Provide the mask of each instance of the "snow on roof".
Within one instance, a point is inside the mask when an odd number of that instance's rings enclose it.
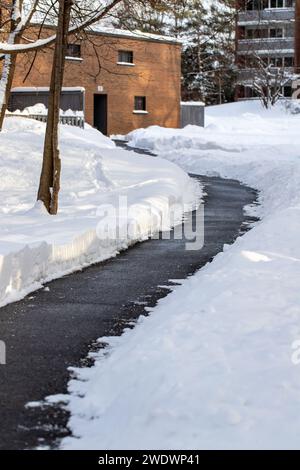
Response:
[[[47,92],[49,91],[49,87],[16,87],[11,89],[11,91],[15,93],[18,92]],[[73,91],[84,92],[86,88],[82,87],[64,87],[63,86],[62,91],[68,92],[69,91]]]
[[[170,36],[159,35],[159,34],[147,33],[140,31],[136,30],[132,31],[130,30],[119,29],[112,27],[103,26],[100,24],[95,24],[90,27],[90,31],[97,34],[110,36],[125,37],[132,39],[145,40],[150,41],[172,43],[176,44],[180,44],[183,42],[177,38]]]
[[[175,37],[143,32],[138,30],[119,29],[112,26],[107,23],[106,24],[102,21],[94,24],[89,27],[88,30],[91,33],[106,36],[124,37],[125,38],[141,40],[158,42],[174,44],[182,44],[181,40]],[[41,21],[39,17],[34,17],[31,22],[32,25],[40,25]],[[47,23],[47,21],[44,25],[51,28],[54,28],[54,26],[51,22]],[[48,38],[38,41],[41,42],[47,42]],[[24,45],[24,47],[28,47],[28,45]]]
[[[181,104],[183,106],[197,106],[201,107],[205,106],[205,103],[201,101],[182,101]]]

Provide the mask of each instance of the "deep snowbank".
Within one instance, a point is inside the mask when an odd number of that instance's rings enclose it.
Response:
[[[251,101],[211,107],[207,108],[207,127],[188,126],[182,130],[160,128],[156,126],[135,131],[127,136],[130,145],[154,150],[162,157],[171,161],[175,162],[188,171],[205,174],[214,174],[230,178],[235,178],[261,191],[262,205],[260,209],[260,214],[269,214],[275,210],[299,203],[300,139],[299,127],[300,123],[300,115],[291,115],[286,112],[283,104],[279,104],[274,110],[268,111],[264,110],[258,101]]]
[[[180,131],[153,128],[137,131],[129,136],[133,144],[146,146],[159,152],[164,158],[177,162],[184,168],[198,173],[215,174],[239,179],[261,191],[261,222],[231,247],[227,247],[212,262],[159,303],[149,318],[142,318],[134,330],[128,331],[120,338],[106,338],[111,348],[108,355],[98,357],[95,368],[78,370],[79,380],[70,381],[71,428],[77,438],[68,438],[63,441],[63,448],[131,449],[272,448],[299,448],[300,422],[296,415],[300,405],[300,362],[299,346],[300,342],[300,132],[300,117],[287,115],[279,107],[272,112],[263,112],[257,103],[239,103],[207,110],[209,125],[206,129],[190,128]]]
[[[49,216],[40,204],[34,205],[39,178],[45,125],[29,119],[7,118],[5,130],[0,134],[0,163],[1,171],[0,194],[1,201],[0,218],[0,305],[19,299],[40,286],[45,281],[115,255],[137,241],[147,238],[151,231],[159,228],[162,218],[166,219],[172,204],[178,203],[183,205],[195,202],[195,185],[180,168],[163,160],[139,156],[131,152],[117,149],[112,141],[91,128],[83,130],[66,126],[61,127],[62,188],[60,196],[60,211],[58,216]],[[128,214],[110,222],[104,220],[102,209],[111,206],[117,208],[121,197],[128,204]],[[127,231],[123,238],[102,236],[116,222]]]

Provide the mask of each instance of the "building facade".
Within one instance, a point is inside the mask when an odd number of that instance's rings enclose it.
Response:
[[[252,84],[257,70],[257,63],[266,67],[270,65],[277,68],[284,69],[287,74],[300,73],[300,62],[299,58],[300,48],[300,31],[299,33],[300,4],[300,0],[238,0],[237,5],[236,48],[236,63],[238,67],[238,74],[236,92],[236,99],[242,99],[255,97]],[[283,96],[290,97],[292,93],[292,82],[283,84],[282,91]]]
[[[181,59],[181,44],[175,39],[140,33],[134,33],[105,28],[95,28],[86,39],[79,42],[76,38],[70,38],[66,60],[62,106],[62,110],[84,111],[85,121],[105,134],[126,134],[134,129],[154,125],[169,127],[180,127]],[[47,49],[38,54],[32,66],[33,56],[19,54],[10,104],[11,112],[40,102],[47,105],[47,96],[51,73],[53,49]],[[50,29],[45,35],[54,33]]]

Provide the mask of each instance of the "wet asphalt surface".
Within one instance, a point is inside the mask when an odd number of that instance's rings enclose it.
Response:
[[[37,291],[20,301],[0,309],[0,338],[7,343],[7,365],[0,365],[0,449],[29,449],[41,445],[48,445],[52,448],[56,448],[60,438],[68,434],[67,424],[68,415],[61,407],[25,408],[25,403],[42,400],[49,395],[66,392],[70,374],[66,368],[70,366],[90,366],[90,361],[86,359],[89,351],[100,347],[96,340],[102,336],[119,335],[128,324],[142,315],[147,315],[145,308],[154,306],[159,298],[166,296],[169,291],[159,286],[175,285],[169,280],[181,280],[193,274],[223,249],[223,245],[233,243],[236,237],[247,231],[252,220],[245,218],[243,207],[256,201],[257,193],[234,180],[226,180],[216,177],[195,177],[204,184],[206,193],[204,211],[204,226],[205,244],[201,250],[189,251],[185,249],[186,240],[150,240],[136,245],[121,254],[116,258],[90,267],[82,271],[54,281],[46,285],[49,289]],[[196,213],[188,215],[186,224],[194,224]]]

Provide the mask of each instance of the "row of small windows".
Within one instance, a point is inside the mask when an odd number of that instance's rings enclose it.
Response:
[[[133,51],[125,50],[119,50],[118,53],[118,58],[117,63],[122,64],[134,64],[134,58]],[[77,58],[75,59],[81,58],[81,45],[79,44],[68,44],[66,53],[66,57],[69,58]]]
[[[250,1],[246,1],[246,9],[249,10],[257,10],[275,8],[289,8],[294,7],[295,4],[295,0],[248,0]]]
[[[292,68],[294,65],[294,58],[292,57],[271,57],[267,58],[264,58],[262,59],[264,63],[266,66],[271,65],[275,67],[282,68]]]
[[[249,98],[256,98],[258,97],[257,93],[252,89],[254,88],[245,86],[246,87],[242,87],[243,89],[243,97],[248,99]],[[292,97],[293,91],[292,87],[290,86],[285,86],[281,88],[281,96],[287,98],[288,98]]]
[[[285,32],[284,28],[280,27],[281,28],[276,28],[272,27],[274,28],[265,28],[257,29],[259,28],[253,29],[246,29],[245,32],[245,38],[248,39],[259,39],[280,38],[284,38],[285,36]]]
[[[270,65],[279,68],[292,68],[294,65],[294,58],[290,56],[291,57],[276,57],[272,56],[274,57],[263,57],[262,56],[261,61],[265,67],[270,66]],[[245,68],[255,68],[257,65],[257,60],[250,57],[249,58],[245,57],[241,59],[241,65]]]

